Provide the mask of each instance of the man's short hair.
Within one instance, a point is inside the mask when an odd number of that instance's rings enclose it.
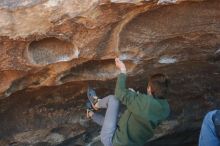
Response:
[[[162,98],[162,99],[166,97],[168,89],[168,79],[164,74],[158,73],[159,74],[155,74],[151,76],[149,80],[148,85],[149,86],[151,87],[151,93],[154,97],[158,98]]]

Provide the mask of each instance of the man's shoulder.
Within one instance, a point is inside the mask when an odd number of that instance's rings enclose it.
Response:
[[[138,93],[138,96],[142,97],[146,99],[147,98],[154,100],[156,99],[151,95],[143,93]]]
[[[158,101],[151,95],[142,93],[138,93],[137,96],[138,94],[137,98],[144,104],[150,104]]]

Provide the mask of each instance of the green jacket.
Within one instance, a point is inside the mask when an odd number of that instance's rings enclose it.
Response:
[[[118,98],[123,104],[127,106],[127,110],[123,113],[119,121],[118,126],[115,133],[113,137],[113,145],[116,146],[142,146],[153,136],[154,132],[154,130],[162,120],[165,120],[168,116],[170,112],[169,104],[168,103],[166,99],[156,99],[152,96],[144,94],[139,94],[135,92],[128,90],[125,85],[126,79],[126,75],[122,73],[118,76],[118,77],[116,85],[115,94],[116,98]]]

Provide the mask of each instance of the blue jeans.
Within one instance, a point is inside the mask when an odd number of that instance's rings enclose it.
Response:
[[[113,136],[115,132],[117,125],[119,109],[119,102],[115,97],[114,95],[110,95],[108,96],[103,98],[98,101],[99,108],[107,108],[106,112],[105,117],[99,114],[95,113],[94,114],[92,117],[93,121],[102,126],[101,133],[101,141],[104,145],[105,146],[113,146],[112,141]]]
[[[220,139],[217,137],[214,124],[213,121],[213,116],[216,112],[216,110],[212,111],[206,114],[205,118],[204,118],[200,133],[199,142],[199,146],[220,146]]]

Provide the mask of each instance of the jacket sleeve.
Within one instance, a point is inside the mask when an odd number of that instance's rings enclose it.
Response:
[[[120,100],[123,104],[127,106],[128,110],[136,114],[139,114],[143,112],[143,108],[147,108],[148,107],[142,107],[150,104],[145,103],[148,102],[148,103],[150,102],[150,98],[148,98],[144,100],[143,99],[140,94],[138,94],[135,92],[131,91],[127,89],[126,88],[126,84],[125,86],[126,80],[126,75],[122,73],[120,74],[119,75],[117,81],[115,90],[115,94],[116,98]]]

